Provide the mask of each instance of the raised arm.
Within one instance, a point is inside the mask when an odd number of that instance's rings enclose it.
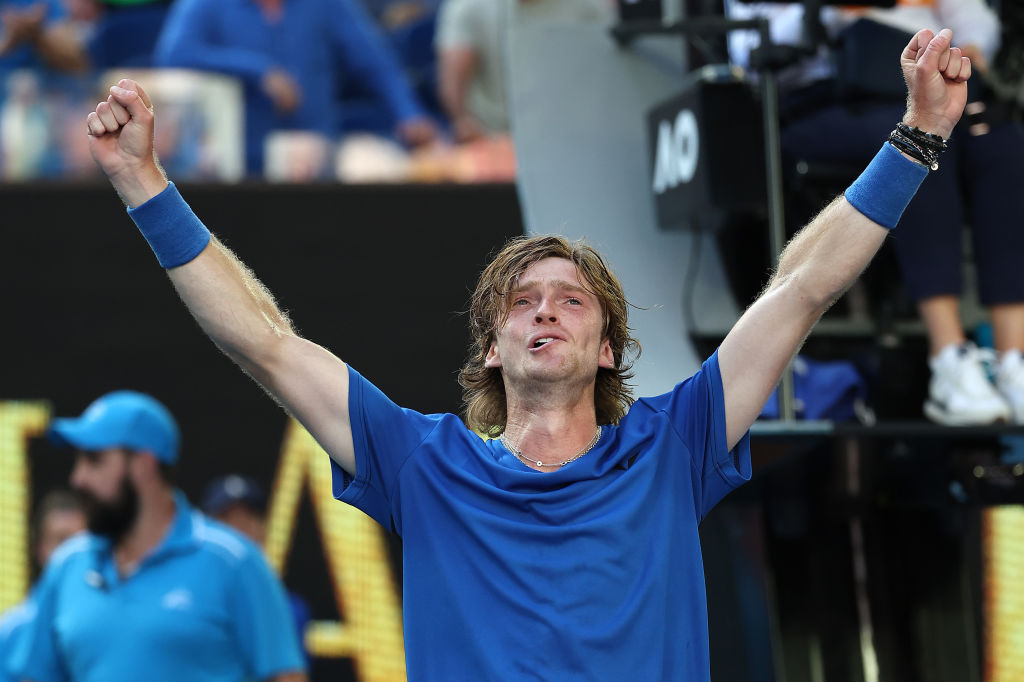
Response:
[[[153,152],[153,110],[148,96],[136,82],[125,79],[110,89],[110,96],[87,117],[92,154],[119,193],[168,272],[169,277],[187,307],[213,342],[255,379],[311,432],[333,459],[350,474],[356,474],[348,407],[348,370],[342,361],[321,347],[296,335],[285,315],[278,308],[272,296],[239,259],[204,229],[167,181]]]
[[[757,417],[786,366],[822,314],[847,289],[869,263],[913,195],[927,171],[925,167],[896,152],[887,142],[878,156],[844,196],[837,198],[793,238],[781,255],[779,266],[765,291],[734,326],[719,349],[719,362],[723,381],[728,445],[733,448]],[[946,28],[936,36],[926,29],[915,35],[902,54],[901,63],[909,91],[907,112],[904,123],[948,139],[966,104],[966,83],[971,71],[969,59],[963,58],[958,48],[950,48],[952,33]]]

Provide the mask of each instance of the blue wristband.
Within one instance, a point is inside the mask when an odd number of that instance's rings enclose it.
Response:
[[[168,188],[137,207],[128,209],[128,213],[135,223],[155,254],[161,266],[167,269],[182,265],[192,260],[204,249],[211,239],[211,234],[185,201],[172,182],[168,182]]]
[[[928,173],[928,168],[908,159],[890,144],[886,142],[867,167],[845,192],[845,198],[856,209],[871,220],[889,229],[896,227],[903,213]]]

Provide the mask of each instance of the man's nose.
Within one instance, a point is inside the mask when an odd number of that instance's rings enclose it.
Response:
[[[551,299],[545,297],[541,299],[535,315],[535,320],[537,323],[550,322],[557,322],[557,314],[556,309]]]

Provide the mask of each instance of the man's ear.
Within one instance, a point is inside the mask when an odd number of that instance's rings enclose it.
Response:
[[[499,352],[498,351],[495,342],[492,342],[485,358],[484,365],[487,368],[500,368],[502,365]]]
[[[606,338],[602,341],[599,353],[599,368],[614,369],[615,365],[614,354],[611,347],[610,340]]]

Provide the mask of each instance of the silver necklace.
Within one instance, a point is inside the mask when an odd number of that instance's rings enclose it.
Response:
[[[534,460],[523,455],[521,451],[510,443],[503,432],[499,438],[504,447],[510,451],[513,455],[525,463],[530,464],[534,464],[540,467],[560,467],[572,462],[587,454],[598,442],[602,434],[601,426],[597,426],[594,436],[588,444],[579,452],[568,459],[557,463],[545,463],[539,460]]]

